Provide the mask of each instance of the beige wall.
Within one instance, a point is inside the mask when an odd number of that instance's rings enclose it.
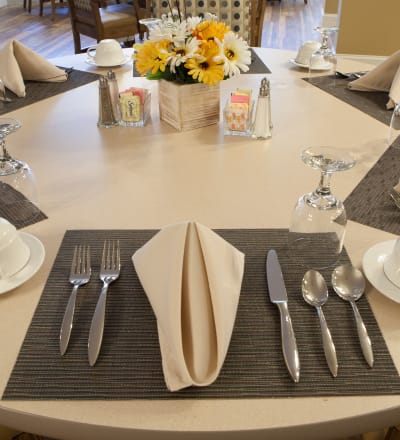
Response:
[[[325,7],[324,9],[326,14],[335,14],[338,12],[338,8],[339,0],[325,0]]]
[[[386,0],[382,2],[375,0],[342,0],[340,22],[340,27],[337,45],[337,52],[344,54],[376,55],[380,56],[389,55],[400,49],[399,23],[400,11],[400,0]]]

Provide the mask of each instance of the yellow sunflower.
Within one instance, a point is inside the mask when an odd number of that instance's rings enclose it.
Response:
[[[203,41],[198,53],[199,56],[188,59],[184,66],[188,69],[188,74],[198,81],[210,85],[214,85],[223,80],[224,79],[223,60],[215,61],[214,58],[220,54],[218,46],[204,42]]]
[[[221,42],[223,40],[224,36],[231,28],[222,22],[208,21],[203,21],[197,26],[193,32],[193,35],[199,39],[208,41],[209,40],[214,40],[214,38],[218,38]]]
[[[168,54],[166,50],[165,51],[166,42],[156,42],[146,41],[142,44],[137,44],[134,46],[137,52],[134,57],[136,61],[135,66],[137,71],[143,76],[150,72],[153,74],[157,73],[159,71],[164,72],[167,64],[167,60]]]

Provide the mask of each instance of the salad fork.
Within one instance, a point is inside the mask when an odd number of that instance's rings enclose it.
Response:
[[[389,191],[389,194],[392,199],[397,207],[398,208],[400,209],[400,193],[393,188],[392,187]]]
[[[73,324],[73,319],[78,288],[83,285],[89,282],[91,273],[90,256],[90,247],[79,245],[74,247],[74,251],[69,279],[70,283],[74,286],[65,311],[60,332],[60,349],[61,357],[66,351],[68,345]]]
[[[105,312],[107,292],[109,285],[119,277],[120,269],[120,252],[119,241],[106,240],[104,243],[101,266],[100,273],[100,278],[103,282],[103,286],[99,297],[93,317],[90,329],[88,343],[88,353],[89,365],[93,366],[96,362],[100,351],[104,328]]]

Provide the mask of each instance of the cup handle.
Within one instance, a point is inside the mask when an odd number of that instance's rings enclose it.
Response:
[[[91,51],[95,51],[96,49],[96,47],[95,46],[91,46],[93,47],[89,47],[87,50],[87,53],[88,57],[92,58],[93,60],[95,56],[96,55],[92,55],[91,52]]]

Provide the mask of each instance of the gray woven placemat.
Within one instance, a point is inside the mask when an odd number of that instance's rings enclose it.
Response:
[[[247,72],[242,72],[242,74],[267,74],[271,73],[270,69],[264,63],[261,59],[255,52],[251,47],[251,63]],[[141,75],[136,71],[135,67],[135,63],[133,63],[133,77],[138,77]]]
[[[386,109],[386,104],[389,99],[387,92],[362,92],[348,89],[347,86],[352,79],[340,78],[336,78],[335,83],[333,75],[326,75],[324,76],[309,78],[304,78],[302,79],[309,82],[313,85],[330,94],[365,113],[383,123],[390,126],[390,120],[392,115],[392,111]]]
[[[130,258],[132,254],[157,232],[152,230],[67,231],[52,269],[2,399],[125,399],[220,398],[392,394],[400,394],[400,380],[365,296],[357,303],[372,341],[375,357],[375,368],[369,369],[362,356],[350,305],[332,294],[324,309],[336,347],[340,366],[338,378],[332,378],[326,365],[316,311],[304,302],[301,296],[300,287],[304,269],[289,260],[286,254],[286,230],[216,230],[220,235],[246,254],[244,278],[235,326],[226,360],[217,381],[208,387],[193,387],[174,393],[167,392],[163,379],[156,324],[151,308],[135,274]],[[280,320],[278,309],[268,300],[265,272],[266,252],[275,247],[280,258],[288,291],[289,306],[297,339],[301,364],[301,378],[299,384],[294,384],[287,373],[281,350]],[[89,367],[87,360],[87,339],[91,319],[101,286],[97,275],[104,238],[120,239],[122,266],[120,278],[110,286],[108,297],[103,345],[95,367]],[[63,359],[59,355],[59,329],[71,289],[68,278],[73,247],[79,243],[91,244],[93,275],[92,281],[80,290],[74,325],[68,350]],[[329,279],[329,272],[324,272],[325,278]],[[349,261],[344,254],[342,261]]]
[[[16,110],[42,100],[87,84],[97,80],[99,75],[89,72],[71,69],[64,69],[68,72],[68,77],[67,81],[61,82],[39,82],[27,81],[25,82],[26,90],[26,95],[24,98],[20,98],[10,91],[7,91],[7,96],[12,98],[12,102],[5,103],[0,101],[0,115]]]
[[[18,229],[22,228],[41,221],[48,218],[39,208],[27,199],[24,195],[8,184],[0,181],[0,216],[6,219]]]
[[[398,235],[400,234],[400,210],[394,203],[388,193],[389,189],[398,183],[400,176],[400,136],[385,152],[345,200],[344,203],[349,220],[353,221]]]

